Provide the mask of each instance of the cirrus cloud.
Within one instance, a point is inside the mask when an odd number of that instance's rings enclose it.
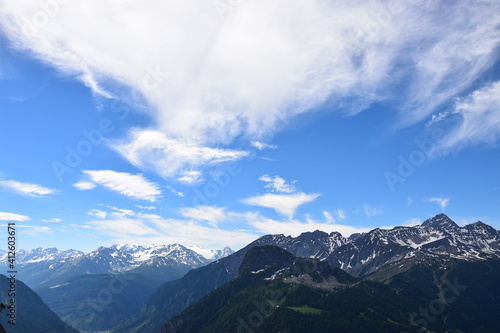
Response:
[[[9,189],[13,190],[19,193],[28,195],[32,197],[40,197],[52,194],[56,192],[56,190],[48,188],[42,186],[37,184],[20,182],[12,180],[5,180],[0,182],[0,186]]]
[[[265,207],[274,209],[279,213],[289,218],[293,217],[298,207],[306,203],[314,201],[321,194],[308,194],[301,192],[291,194],[276,194],[268,193],[264,195],[256,196],[247,198],[242,200],[242,202],[249,205]]]
[[[433,123],[438,123],[451,115],[459,115],[461,122],[450,130],[448,134],[438,144],[433,151],[433,153],[445,153],[455,149],[459,149],[464,147],[481,143],[496,144],[500,139],[500,81],[497,81],[476,90],[467,96],[457,101],[453,111],[446,113],[442,113],[433,118]]]
[[[92,183],[96,185],[100,185],[110,190],[135,199],[145,200],[153,202],[159,199],[162,193],[160,189],[160,186],[147,180],[145,177],[139,174],[138,175],[122,172],[118,172],[111,170],[81,170],[88,179],[87,181],[77,183],[77,184],[86,183]],[[92,189],[95,187],[89,186],[84,186],[79,188],[82,190]]]
[[[28,216],[5,212],[0,212],[0,220],[5,221],[27,221],[31,219]]]
[[[399,115],[399,125],[404,126],[423,120],[439,107],[467,89],[495,60],[500,37],[499,3],[495,0],[483,0],[480,5],[466,0],[450,2],[332,1],[317,0],[288,2],[277,0],[244,1],[222,17],[210,1],[150,0],[147,7],[137,2],[118,3],[113,0],[60,3],[49,17],[36,0],[4,1],[0,15],[2,30],[16,48],[24,50],[68,75],[78,78],[96,93],[108,97],[126,98],[120,88],[127,87],[142,94],[149,106],[146,110],[154,121],[150,128],[131,131],[126,140],[115,142],[114,147],[133,164],[168,177],[181,171],[195,170],[205,162],[233,160],[241,157],[242,152],[218,150],[214,147],[228,144],[242,137],[254,142],[279,130],[292,118],[329,102],[334,110],[355,114],[369,108],[375,101],[388,100],[396,104]],[[143,135],[148,135],[154,130],[164,135],[163,144],[150,149],[144,143]],[[171,147],[187,146],[196,158]],[[43,14],[49,18],[42,24],[35,19]],[[206,154],[218,156],[207,159]]]
[[[180,212],[182,216],[192,219],[196,221],[207,221],[210,225],[215,226],[220,222],[226,219],[227,217],[226,213],[224,208],[217,207],[213,206],[198,206],[196,207],[186,207],[181,209]]]
[[[177,180],[185,184],[191,185],[196,184],[202,181],[201,171],[197,170],[209,165],[213,165],[225,162],[238,160],[250,154],[244,151],[205,147],[194,141],[170,138],[158,131],[148,130],[134,130],[126,141],[112,145],[120,154],[137,167],[144,169],[153,170],[165,178],[171,178],[177,176]]]

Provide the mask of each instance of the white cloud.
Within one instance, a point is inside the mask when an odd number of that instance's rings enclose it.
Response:
[[[119,217],[115,217],[114,219],[91,221],[87,222],[93,229],[98,230],[105,234],[116,237],[121,235],[138,236],[138,237],[145,236],[157,236],[161,234],[158,231],[145,223],[144,219],[136,219]]]
[[[76,229],[80,228],[83,229],[93,229],[93,227],[89,225],[85,225],[81,224],[80,225],[74,224],[70,224],[70,226]]]
[[[147,210],[154,210],[157,208],[154,206],[149,206],[133,205],[136,207],[140,209]]]
[[[207,166],[225,162],[238,160],[248,155],[248,152],[242,151],[206,147],[193,140],[181,139],[173,139],[158,131],[148,130],[134,130],[126,141],[114,145],[114,148],[124,156],[129,161],[137,167],[149,170],[153,170],[165,178],[170,178],[180,174],[179,181],[188,184],[194,184],[201,181],[201,173],[197,170]]]
[[[149,181],[141,175],[137,175],[109,170],[81,170],[93,183],[101,185],[108,189],[119,193],[125,196],[136,199],[147,200],[153,202],[159,199],[162,193],[158,185]]]
[[[365,204],[363,207],[363,210],[366,216],[369,217],[373,217],[378,215],[382,213],[384,211],[380,208],[377,208],[370,205]]]
[[[74,184],[72,185],[75,187],[79,190],[91,190],[95,188],[98,185],[92,182],[85,181],[81,181]]]
[[[277,147],[277,145],[269,144],[258,141],[252,141],[251,144],[251,146],[259,150],[270,149],[276,149]]]
[[[52,232],[52,228],[44,226],[26,225],[16,225],[16,228],[20,228],[20,229],[17,234],[35,236],[35,237],[40,235],[38,234],[44,234]],[[6,227],[9,225],[3,224],[1,224],[0,227]]]
[[[106,207],[112,210],[111,215],[115,217],[119,217],[122,218],[128,216],[136,216],[137,214],[133,210],[120,208],[113,206],[108,206],[110,205],[106,206]]]
[[[250,205],[265,207],[274,209],[279,213],[291,219],[298,207],[306,203],[314,201],[321,194],[308,194],[301,192],[293,194],[275,194],[269,193],[264,195],[247,198],[241,201],[244,203]]]
[[[4,212],[0,212],[0,221],[17,221],[21,222],[22,221],[27,221],[31,219],[27,216],[11,213]]]
[[[52,218],[54,219],[44,219],[40,220],[43,222],[50,223],[57,223],[62,222],[62,219],[56,218]]]
[[[17,191],[17,192],[28,195],[34,197],[40,197],[52,194],[56,192],[56,190],[44,187],[37,184],[27,183],[20,182],[12,180],[5,180],[0,182],[0,186]]]
[[[323,214],[326,220],[326,223],[335,223],[335,219],[331,213],[327,211],[324,211]]]
[[[287,193],[292,193],[296,191],[296,187],[291,184],[287,184],[285,179],[282,178],[278,176],[271,177],[268,175],[264,175],[259,178],[259,180],[266,182],[265,188],[269,189],[274,192]],[[291,183],[295,183],[295,180],[294,182]]]
[[[92,216],[98,217],[102,219],[107,218],[105,217],[109,214],[106,212],[101,210],[95,209],[91,209],[88,213],[87,211],[87,215]]]
[[[446,135],[436,148],[436,152],[447,152],[454,149],[464,148],[463,147],[480,143],[487,143],[492,144],[497,143],[500,139],[500,80],[475,91],[465,98],[462,99],[457,102],[453,111],[439,118],[437,121],[443,120],[449,115],[459,115],[461,119],[460,124],[450,129],[449,134]]]
[[[128,140],[114,145],[132,164],[168,177],[190,164],[196,167],[206,162],[205,153],[215,153],[233,159],[241,157],[241,152],[213,151],[211,147],[228,144],[240,137],[254,142],[284,127],[291,118],[315,108],[328,100],[332,109],[354,114],[368,108],[374,101],[387,100],[394,102],[400,112],[400,124],[404,125],[425,119],[438,107],[465,90],[493,64],[500,38],[497,0],[483,0],[480,5],[470,1],[440,2],[381,2],[353,1],[349,2],[312,0],[286,3],[278,0],[243,1],[221,19],[212,1],[178,1],[150,0],[147,7],[140,3],[118,3],[113,0],[69,2],[60,5],[50,17],[45,14],[37,0],[4,1],[0,19],[5,34],[15,45],[70,76],[78,77],[97,94],[126,98],[115,86],[125,86],[140,92],[151,107],[147,109],[155,122],[151,129],[132,131]],[[163,133],[162,143],[149,149],[142,133]],[[209,149],[193,160],[191,155],[183,156],[175,147],[184,145],[197,150]],[[32,19],[42,15],[48,18],[44,24]]]
[[[184,184],[190,185],[194,185],[202,182],[203,180],[201,173],[202,172],[192,170],[190,171],[185,171],[181,173],[182,175],[181,177],[177,178],[178,181]]]
[[[336,211],[336,215],[339,220],[344,220],[346,218],[346,214],[344,210],[343,209],[339,209]]]
[[[205,221],[209,222],[213,226],[217,226],[217,224],[227,218],[224,208],[212,206],[198,206],[196,207],[187,207],[180,210],[182,216],[197,221]]]
[[[169,192],[171,192],[177,196],[182,197],[184,197],[184,193],[183,192],[177,191],[174,189],[169,185],[168,185],[165,187],[171,191]]]
[[[428,199],[428,202],[432,203],[433,202],[437,203],[443,210],[446,209],[446,208],[449,203],[450,199],[448,198],[437,197],[433,197]]]
[[[217,249],[222,244],[229,246],[234,249],[241,248],[257,238],[258,234],[246,231],[233,230],[224,230],[210,226],[203,226],[192,220],[181,220],[165,219],[157,215],[139,213],[133,217],[121,217],[115,216],[107,220],[88,221],[88,225],[92,228],[92,233],[96,232],[112,237],[113,242],[120,243],[147,244],[168,244],[172,243],[191,244],[197,244],[202,247]]]

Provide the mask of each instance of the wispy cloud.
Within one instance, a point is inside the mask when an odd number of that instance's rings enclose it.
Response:
[[[344,210],[343,209],[339,209],[336,211],[336,215],[339,220],[344,220],[346,218],[346,214]]]
[[[373,217],[378,215],[382,213],[383,211],[383,209],[381,208],[377,208],[367,204],[366,203],[363,207],[364,214],[368,217]]]
[[[182,197],[184,197],[184,193],[176,190],[169,185],[168,185],[165,187],[171,191],[169,192],[171,192],[177,196]]]
[[[296,187],[293,185],[291,185],[296,182],[294,181],[290,184],[286,182],[286,180],[277,175],[272,177],[268,175],[264,175],[259,178],[259,180],[260,180],[267,183],[264,187],[274,192],[287,193],[291,193],[296,191]]]
[[[16,224],[16,228],[20,228],[23,230],[18,232],[23,234],[21,235],[28,235],[37,237],[41,234],[45,234],[50,233],[54,230],[52,228],[45,226],[26,225],[24,224],[18,225],[20,224]],[[7,227],[7,225],[5,224],[0,224],[0,227]]]
[[[31,219],[28,216],[16,214],[14,213],[0,212],[0,220],[3,221],[27,221]]]
[[[186,184],[194,184],[199,183],[202,179],[200,170],[208,165],[213,165],[225,162],[238,160],[248,155],[248,152],[243,151],[204,147],[194,140],[180,139],[173,139],[158,131],[148,130],[134,130],[126,141],[119,144],[115,144],[114,148],[118,151],[130,162],[136,166],[144,169],[153,170],[165,178],[172,178],[178,176],[177,180]]]
[[[465,90],[492,65],[500,39],[497,0],[485,0],[479,5],[470,1],[438,2],[401,2],[396,6],[387,6],[386,2],[327,2],[315,0],[288,3],[277,1],[250,1],[242,3],[222,21],[211,1],[191,1],[187,2],[153,1],[147,6],[137,3],[118,4],[110,0],[83,3],[69,2],[41,28],[26,22],[41,10],[38,1],[8,1],[3,4],[0,21],[7,37],[19,48],[24,49],[64,73],[79,78],[96,93],[107,96],[120,94],[113,81],[141,92],[152,107],[148,109],[154,121],[150,129],[132,130],[127,140],[115,143],[114,147],[134,165],[170,177],[183,170],[195,170],[204,165],[242,158],[244,152],[212,148],[232,143],[237,137],[256,141],[283,128],[289,119],[311,110],[328,100],[332,105],[331,109],[353,114],[366,110],[374,101],[389,100],[397,105],[400,125],[408,125],[425,119],[444,103],[448,102]],[[485,140],[475,135],[476,121],[466,119],[468,129],[451,138],[450,144],[464,140]]]
[[[181,215],[187,218],[192,219],[196,221],[207,221],[211,225],[217,227],[218,223],[228,218],[225,212],[225,208],[218,207],[212,206],[198,206],[196,207],[187,207],[180,210]]]
[[[306,203],[314,201],[321,194],[308,194],[301,192],[291,194],[278,194],[268,193],[264,195],[256,196],[247,198],[241,201],[244,203],[250,205],[265,207],[274,209],[279,213],[289,218],[293,217],[298,207]]]
[[[43,222],[50,223],[57,223],[62,222],[62,219],[58,218],[54,218],[52,219],[44,219],[40,220]]]
[[[128,216],[134,216],[138,215],[136,212],[130,209],[126,209],[107,205],[109,206],[105,206],[113,211],[109,214],[115,217],[119,217],[122,218]],[[141,214],[143,213],[139,213],[139,215]]]
[[[194,245],[194,244],[208,248],[220,248],[220,244],[224,244],[236,249],[241,247],[258,238],[258,233],[254,233],[249,231],[231,230],[225,230],[211,226],[202,225],[193,219],[185,220],[166,219],[158,215],[137,213],[133,216],[116,216],[110,215],[109,219],[88,221],[85,225],[88,226],[89,232],[103,234],[111,237],[113,242],[122,243],[145,244],[160,244],[179,243],[187,245]]]
[[[450,115],[458,115],[461,120],[459,124],[453,128],[448,133],[436,148],[436,152],[446,152],[467,146],[482,143],[494,144],[500,140],[500,81],[492,83],[473,92],[468,96],[458,101],[455,106],[454,110],[446,114],[442,114],[435,122],[441,121]]]
[[[252,141],[251,144],[251,146],[259,150],[270,149],[276,149],[277,147],[277,145],[270,144],[259,141]]]
[[[123,172],[118,172],[111,170],[81,170],[88,179],[88,181],[83,181],[83,183],[92,183],[96,185],[100,185],[108,189],[134,199],[147,200],[153,202],[159,199],[162,193],[160,189],[160,186],[155,183],[148,181],[145,177],[140,174],[136,175]],[[91,189],[94,187],[83,187],[79,189]],[[81,184],[81,182],[76,184]]]
[[[201,183],[203,179],[201,172],[193,170],[189,170],[191,171],[186,171],[182,172],[180,177],[176,180],[184,184],[189,185],[193,185]]]
[[[450,199],[449,198],[437,197],[433,197],[428,199],[428,202],[433,203],[433,202],[438,204],[443,210],[447,207],[450,201]]]
[[[96,209],[92,209],[86,213],[88,214],[86,215],[93,216],[103,219],[107,217],[108,213],[104,211]]]
[[[78,182],[72,185],[79,190],[90,190],[95,188],[96,186],[97,188],[97,184],[93,182],[83,181],[79,182]]]
[[[16,191],[16,192],[28,195],[32,197],[40,197],[52,194],[56,192],[56,190],[44,187],[40,185],[31,183],[25,183],[12,180],[5,180],[0,182],[0,186],[9,189]]]
[[[136,207],[140,209],[147,210],[154,210],[157,208],[154,206],[148,206],[134,205],[134,207]]]
[[[323,214],[325,218],[327,224],[328,223],[335,223],[335,219],[331,213],[327,211],[324,211]]]
[[[113,219],[100,220],[94,221],[89,221],[88,224],[94,229],[100,231],[105,234],[115,237],[125,236],[126,235],[130,237],[133,236],[137,237],[150,236],[158,236],[161,234],[154,228],[153,228],[146,223],[145,219],[135,218],[131,218],[117,217]]]

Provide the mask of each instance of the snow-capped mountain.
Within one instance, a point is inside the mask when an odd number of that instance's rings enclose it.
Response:
[[[418,226],[410,227],[396,227],[392,229],[375,229],[366,233],[356,234],[346,239],[336,231],[329,234],[319,231],[304,233],[295,238],[282,235],[266,235],[255,241],[252,245],[278,245],[298,257],[307,257],[325,260],[334,266],[340,267],[352,275],[361,276],[375,272],[382,266],[400,261],[404,259],[419,258],[419,260],[439,256],[443,259],[474,260],[479,260],[492,255],[500,257],[500,232],[480,221],[461,228],[445,214],[439,214]]]
[[[55,248],[39,248],[27,251],[19,250],[17,254],[17,267],[22,273],[23,281],[35,289],[48,283],[54,284],[70,277],[85,274],[112,274],[129,272],[136,273],[161,274],[166,279],[176,278],[181,276],[191,269],[205,265],[211,261],[232,253],[232,249],[226,248],[220,250],[208,252],[211,257],[207,258],[200,254],[179,244],[161,245],[137,245],[119,244],[108,247],[101,247],[89,253],[73,250],[60,251]],[[0,253],[0,271],[7,272],[7,253]]]
[[[223,249],[213,250],[208,249],[195,245],[191,246],[187,246],[187,248],[201,255],[205,258],[209,260],[215,261],[232,254],[234,251],[230,248],[226,246]]]
[[[271,245],[278,246],[288,251],[295,257],[315,258],[341,268],[353,275],[360,277],[374,273],[384,273],[385,278],[406,270],[419,263],[436,263],[438,267],[446,267],[447,263],[483,260],[491,256],[500,257],[500,232],[480,221],[463,227],[458,226],[443,213],[426,221],[419,226],[409,227],[396,227],[389,230],[375,229],[366,233],[352,235],[347,239],[337,232],[327,233],[321,231],[307,232],[295,237],[280,235],[267,235],[263,236],[231,255],[189,272],[180,279],[163,284],[145,306],[139,315],[117,332],[128,332],[156,324],[162,324],[222,285],[237,278],[240,266],[247,252],[256,246]]]
[[[17,264],[22,267],[27,264],[37,263],[42,262],[64,262],[68,259],[85,254],[81,251],[75,250],[70,250],[60,251],[56,248],[38,248],[31,250],[27,251],[22,249],[16,252],[16,256]],[[0,255],[1,265],[5,265],[7,256],[7,252],[1,252]]]
[[[500,256],[500,232],[480,221],[461,228],[447,216],[442,213],[417,226],[411,227],[396,227],[389,230],[375,229],[362,235],[340,247],[326,258],[328,262],[343,269],[352,274],[358,276],[369,274],[379,270],[382,266],[404,260],[422,260],[439,257],[444,260],[454,259],[463,260],[480,260],[492,255]]]
[[[375,229],[365,233],[352,235],[347,239],[337,232],[327,233],[321,231],[307,232],[295,237],[280,235],[264,235],[248,246],[275,245],[281,247],[297,257],[305,257],[325,260],[332,265],[343,269],[352,275],[361,276],[374,272],[384,265],[396,262],[404,259],[417,258],[422,259],[439,256],[443,259],[476,260],[492,255],[500,256],[500,232],[480,221],[461,228],[445,214],[439,214],[417,226],[409,227],[398,226],[392,229]]]
[[[207,259],[195,252],[179,244],[161,245],[146,245],[148,246],[120,244],[109,247],[101,247],[96,250],[84,255],[79,259],[80,263],[88,263],[89,273],[103,273],[103,269],[107,273],[123,272],[131,270],[143,265],[152,265],[156,264],[171,265],[184,265],[194,268],[208,263]]]
[[[276,245],[290,252],[297,257],[305,257],[323,259],[327,257],[337,249],[350,241],[337,232],[333,232],[329,234],[318,230],[313,232],[307,232],[303,233],[297,237],[285,236],[281,234],[279,235],[267,235],[261,237],[251,244],[255,246],[266,245]]]

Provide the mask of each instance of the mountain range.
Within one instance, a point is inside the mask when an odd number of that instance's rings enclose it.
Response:
[[[289,252],[295,257],[312,258],[324,261],[332,266],[340,268],[354,277],[364,278],[369,277],[374,280],[383,281],[395,275],[411,269],[416,265],[426,265],[437,264],[444,266],[457,261],[478,261],[500,257],[500,232],[480,221],[461,228],[445,214],[439,214],[417,226],[407,227],[397,227],[385,230],[377,229],[361,234],[355,234],[347,238],[336,232],[326,233],[321,231],[307,232],[295,237],[280,235],[269,235],[263,236],[231,255],[189,272],[182,278],[164,283],[149,299],[143,309],[126,324],[116,328],[113,332],[157,332],[161,325],[222,285],[237,278],[240,265],[247,252],[255,246],[272,245],[277,246]]]
[[[398,273],[383,282],[357,278],[318,259],[294,257],[291,253],[274,246],[256,246],[247,252],[240,266],[237,278],[225,284],[176,316],[161,327],[159,333],[284,332],[294,333],[307,332],[353,332],[440,332],[499,332],[500,324],[497,319],[500,309],[497,305],[500,298],[500,258],[470,261],[452,259],[453,263],[445,266],[434,264],[416,264],[406,271]]]
[[[330,332],[333,326],[338,332],[421,332],[423,327],[434,332],[499,332],[500,328],[494,319],[499,316],[500,289],[497,282],[500,277],[500,232],[481,221],[460,227],[445,214],[439,214],[419,225],[379,229],[346,237],[337,232],[327,233],[321,231],[307,232],[295,237],[280,235],[264,235],[233,254],[229,247],[216,252],[177,244],[156,246],[115,245],[101,248],[86,254],[73,250],[37,249],[19,254],[19,270],[52,310],[69,325],[86,332],[110,331],[114,333],[201,332],[303,332]],[[450,302],[450,290],[459,291]],[[437,313],[421,315],[421,309]]]
[[[92,252],[86,253],[76,250],[67,250],[61,251],[55,248],[39,248],[27,251],[21,249],[17,253],[17,268],[22,271],[24,282],[32,288],[36,290],[55,286],[62,283],[69,278],[85,274],[112,274],[135,273],[148,273],[152,279],[163,282],[181,277],[190,269],[202,266],[234,252],[228,246],[221,250],[209,250],[195,246],[191,249],[179,244],[161,245],[134,245],[120,244],[107,247],[100,247]],[[0,257],[0,272],[7,272],[7,252],[1,252]],[[199,253],[203,253],[206,257]]]
[[[48,306],[61,318],[70,325],[86,331],[100,330],[108,330],[121,323],[140,310],[143,304],[161,283],[182,277],[187,272],[233,252],[229,247],[219,250],[209,250],[196,246],[191,249],[179,244],[145,246],[121,244],[108,247],[101,247],[89,253],[73,250],[60,251],[54,248],[39,248],[29,251],[19,250],[17,256],[18,278],[37,292]],[[2,253],[0,269],[4,272],[8,271],[6,253]]]

